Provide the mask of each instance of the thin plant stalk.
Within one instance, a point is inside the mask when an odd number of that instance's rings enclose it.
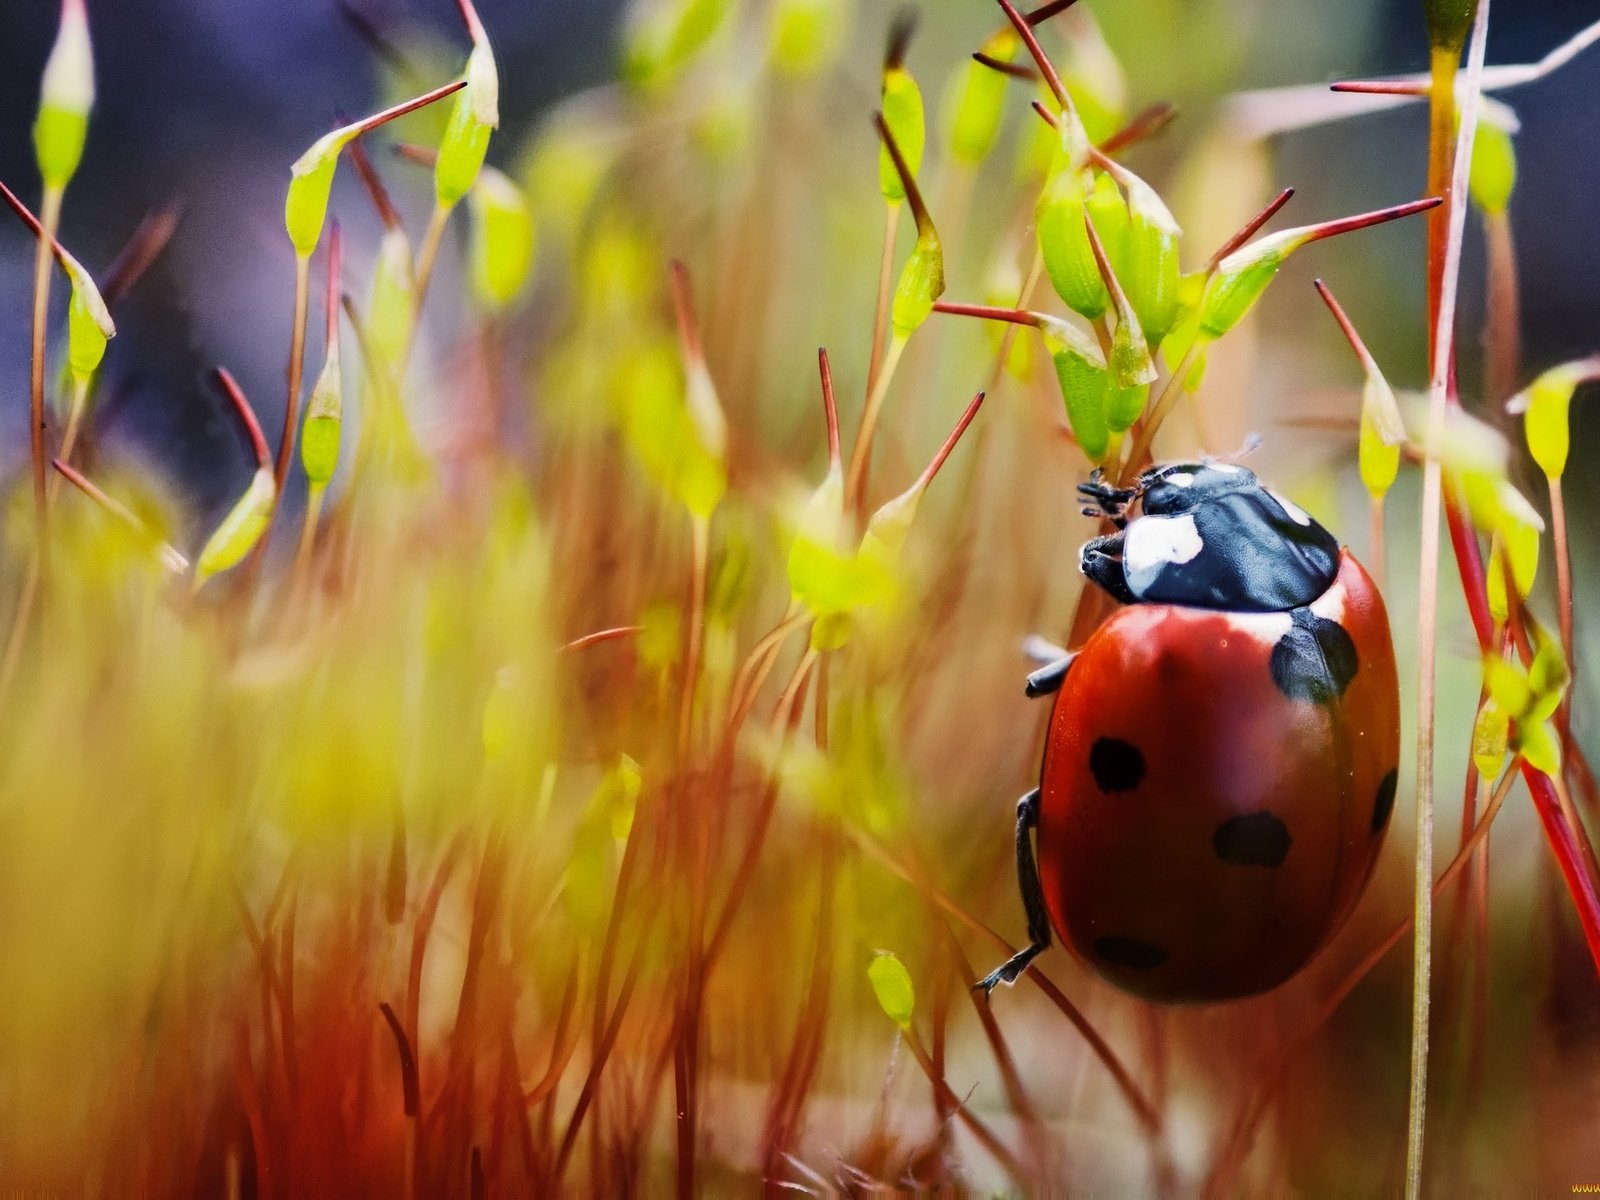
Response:
[[[1431,371],[1427,444],[1425,457],[1418,595],[1420,625],[1418,637],[1418,724],[1416,758],[1416,849],[1414,894],[1413,997],[1406,1182],[1407,1200],[1420,1200],[1427,1089],[1432,929],[1433,787],[1439,550],[1439,529],[1442,506],[1442,465],[1437,453],[1443,435],[1454,364],[1454,329],[1469,165],[1480,105],[1479,91],[1486,45],[1490,0],[1479,0],[1471,37],[1464,109],[1457,129],[1454,94],[1459,55],[1436,48],[1433,53],[1433,86],[1429,168],[1430,194],[1445,196],[1445,203],[1429,222],[1430,367]]]
[[[1161,1136],[1163,1125],[1161,1114],[1141,1089],[1112,1046],[1072,1001],[1034,963],[1025,973],[1045,994],[1050,1001],[1084,1037],[1091,1050],[1106,1068],[1142,1129],[1153,1141]],[[1016,948],[999,933],[970,913],[935,884],[918,861],[900,859],[865,830],[855,828],[850,831],[857,842],[896,875],[912,885],[928,903],[947,913],[973,932],[988,939],[1005,955],[1013,954]]]
[[[1547,479],[1550,502],[1557,578],[1559,632],[1570,677],[1574,669],[1575,658],[1572,572],[1567,518],[1562,481],[1560,475],[1549,475]],[[1569,735],[1570,715],[1570,695],[1562,702],[1560,726],[1564,743]]]
[[[907,1027],[902,1031],[904,1042],[933,1087],[938,1100],[953,1113],[996,1160],[1022,1191],[1029,1190],[1030,1180],[1022,1165],[988,1125],[974,1114],[940,1076],[914,1028]]]
[[[893,271],[898,230],[903,204],[899,201],[887,201],[883,244],[880,265],[879,280],[867,381],[867,392],[870,397],[884,364],[885,343],[893,284]]]
[[[293,324],[292,328],[284,425],[274,467],[275,498],[274,511],[280,502],[289,468],[298,425],[300,396],[309,310],[310,276],[310,255],[296,255],[296,265]],[[264,534],[255,553],[260,556],[267,540]]]
[[[1176,368],[1168,377],[1148,416],[1142,424],[1119,473],[1118,486],[1122,485],[1138,473],[1141,465],[1150,452],[1155,435],[1182,395],[1188,391],[1185,381],[1191,373],[1195,359],[1204,348],[1202,341],[1198,339],[1190,347]]]
[[[442,241],[451,213],[451,208],[435,202],[423,240],[419,249],[415,277],[416,309],[419,315],[423,307]]]
[[[31,335],[30,402],[30,444],[38,537],[38,552],[42,559],[41,574],[48,574],[46,457],[44,443],[45,414],[44,399],[47,314],[52,275],[51,258],[59,225],[64,197],[64,186],[47,184],[43,193],[40,216],[41,230],[36,244]]]
[[[1485,215],[1487,290],[1484,339],[1485,351],[1485,385],[1489,409],[1503,422],[1505,418],[1503,402],[1515,392],[1521,368],[1521,343],[1520,328],[1521,308],[1515,245],[1509,213],[1502,211]]]
[[[86,411],[92,384],[91,377],[75,377],[67,422],[57,459],[70,464],[81,428],[82,420]],[[47,487],[47,502],[53,504],[59,491],[63,475],[59,471],[50,478]]]
[[[907,337],[897,333],[891,339],[877,378],[866,400],[859,431],[848,468],[845,492],[848,501],[855,510],[860,511],[865,499],[866,476],[874,437],[882,406],[908,341]]]
[[[1383,497],[1371,496],[1369,500],[1369,569],[1378,588],[1382,591],[1386,578],[1386,537],[1385,504]]]

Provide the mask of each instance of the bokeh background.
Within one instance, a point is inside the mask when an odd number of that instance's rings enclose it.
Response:
[[[179,542],[192,547],[236,498],[250,471],[229,413],[205,373],[225,363],[255,399],[269,432],[279,426],[293,274],[281,216],[288,164],[336,119],[411,92],[457,69],[465,44],[449,0],[90,0],[100,90],[84,166],[69,194],[62,239],[93,271],[104,268],[150,209],[176,200],[184,216],[172,246],[119,312],[95,422],[104,453],[158,474],[180,499]],[[854,424],[873,297],[880,209],[871,126],[884,35],[899,5],[863,0],[828,85],[762,95],[755,145],[737,118],[751,78],[731,67],[717,127],[696,107],[630,115],[636,167],[605,184],[647,214],[661,251],[690,259],[710,318],[707,344],[736,428],[735,475],[754,498],[815,477],[822,460],[811,355],[829,345]],[[1279,185],[1300,189],[1285,223],[1301,223],[1410,199],[1422,190],[1426,128],[1419,106],[1274,138],[1265,155],[1233,148],[1218,125],[1232,92],[1423,69],[1427,44],[1417,0],[1085,0],[1128,73],[1131,109],[1165,98],[1180,104],[1179,122],[1136,160],[1179,211],[1190,265]],[[1063,520],[1081,464],[1019,421],[999,415],[989,500],[956,549],[980,564],[959,613],[931,630],[952,687],[903,695],[906,786],[929,846],[951,850],[949,885],[1011,937],[1021,932],[1008,872],[1010,803],[1036,761],[1036,712],[1017,700],[1017,636],[1064,621],[1076,584],[1071,559],[1088,523]],[[1424,383],[1422,229],[1415,223],[1367,232],[1292,262],[1251,324],[1218,353],[1206,387],[1223,447],[1263,434],[1257,463],[1359,546],[1365,506],[1353,469],[1354,366],[1308,283],[1326,274],[1398,387]],[[1479,1154],[1500,1187],[1537,1168],[1551,1185],[1595,1159],[1595,992],[1542,863],[1543,839],[1521,796],[1497,828],[1495,1012],[1498,1016]],[[1600,48],[1553,77],[1503,96],[1519,111],[1521,176],[1512,212],[1523,283],[1524,375],[1600,347],[1600,152]],[[1329,1028],[1299,1107],[1282,1118],[1282,1154],[1257,1177],[1392,1185],[1397,1103],[1403,1117],[1408,968],[1397,953]],[[1211,1131],[1180,1114],[1214,1111],[1202,1078],[1247,1083],[1262,1029],[1273,1036],[1409,903],[1409,810],[1403,798],[1382,868],[1337,964],[1324,963],[1282,1009],[1265,1002],[1246,1019],[1138,1013],[1056,957],[1050,968],[1080,984],[1119,1047],[1174,1046],[1174,1151],[1186,1166],[1202,1160]],[[520,177],[546,115],[566,97],[615,80],[623,3],[482,0],[502,68],[504,125],[489,158]],[[1055,1011],[1018,998],[999,1014],[1025,1054],[1028,1082],[1043,1091],[1070,1080],[1054,1131],[1083,1154],[1085,1178],[1116,1188],[1141,1177],[1120,1168],[1134,1140],[1123,1122],[1102,1135],[1092,1116],[1105,1102]],[[871,1120],[886,1033],[864,997],[856,957],[872,943],[841,942],[839,1021],[818,1154],[845,1150]],[[910,476],[988,371],[989,342],[966,328],[907,370],[917,401],[886,428],[879,481]],[[28,198],[35,192],[29,126],[58,10],[52,0],[0,3],[0,177]],[[552,235],[530,301],[509,326],[514,392],[529,411],[568,411],[601,399],[549,389],[553,336],[581,290]],[[0,474],[26,470],[27,316],[33,245],[20,228],[0,221]],[[1440,827],[1452,840],[1479,667],[1447,565],[1442,640]],[[929,0],[910,59],[935,113],[945,76],[997,23],[990,0]],[[1595,18],[1593,0],[1500,0],[1489,47],[1491,63],[1533,60]],[[414,381],[424,411],[456,388],[472,313],[452,310],[458,259],[445,254]],[[951,297],[982,300],[984,262],[1017,205],[1017,189],[1002,169],[973,194],[965,239],[951,254]],[[1408,477],[1391,500],[1391,603],[1406,687],[1414,676],[1416,488]],[[1600,650],[1584,608],[1600,575],[1600,477],[1579,469],[1568,476],[1584,661]],[[666,587],[644,567],[586,607],[579,596],[551,601],[569,632],[631,619]],[[764,1009],[787,1015],[794,979],[748,962],[733,1032],[744,1087]],[[735,339],[718,317],[744,316],[723,283],[740,272],[722,251],[754,243],[772,272],[766,310]],[[333,209],[346,226],[351,277],[365,279],[379,232],[351,171],[341,169]],[[1483,285],[1482,232],[1468,221],[1462,385],[1476,394]],[[641,517],[600,543],[561,543],[606,562],[569,568],[584,581],[653,539]],[[427,177],[379,160],[413,231],[432,200]],[[1580,674],[1576,735],[1592,756],[1600,751],[1593,672]],[[729,542],[774,561],[769,524],[747,514],[730,520]],[[761,901],[781,913],[785,882],[809,888],[813,863],[782,860]],[[951,1051],[953,1079],[987,1071],[971,1029]],[[1576,462],[1594,461],[1600,427],[1575,404]],[[748,231],[727,228],[747,185],[770,203]],[[906,893],[865,889],[855,901],[900,922]],[[932,498],[930,522],[958,519],[969,490],[950,486]],[[657,568],[678,549],[668,536],[641,559]],[[940,576],[936,552],[922,547],[924,577]],[[375,28],[394,52],[378,51],[357,26]],[[1457,1087],[1462,1073],[1447,1063],[1440,1087]],[[1388,1157],[1357,1158],[1379,1137]]]
[[[215,397],[201,394],[201,373],[225,361],[269,413],[286,335],[292,273],[280,250],[280,191],[287,164],[340,112],[365,112],[378,95],[380,67],[347,13],[354,13],[422,61],[457,35],[452,5],[418,0],[296,0],[207,4],[194,0],[91,3],[100,94],[84,167],[65,225],[66,242],[91,268],[105,265],[152,207],[177,199],[186,217],[156,286],[139,288],[122,321],[128,334],[109,351],[116,415],[107,434],[150,448],[208,509],[234,494],[247,468],[223,449],[228,437]],[[1421,6],[1413,0],[1350,0],[1343,2],[1241,0],[1231,5],[1101,5],[1096,9],[1142,100],[1173,98],[1184,104],[1182,134],[1192,137],[1225,91],[1423,70],[1427,65]],[[1545,81],[1506,93],[1524,123],[1517,145],[1526,181],[1512,213],[1527,288],[1523,320],[1528,362],[1536,368],[1600,344],[1600,311],[1592,281],[1600,275],[1600,239],[1587,236],[1600,212],[1600,156],[1590,154],[1600,56],[1591,53]],[[481,10],[501,49],[505,130],[490,157],[505,166],[550,104],[615,77],[622,0],[485,0]],[[1276,174],[1324,213],[1362,208],[1375,195],[1409,195],[1420,188],[1424,114],[1415,106],[1281,139]],[[1396,379],[1416,386],[1426,374],[1417,323],[1418,283],[1407,262],[1372,252],[1362,280],[1374,302],[1364,331]],[[0,112],[26,115],[36,101],[36,77],[53,36],[57,13],[48,0],[20,0],[0,6]],[[1532,62],[1595,15],[1590,0],[1521,0],[1501,12],[1491,35],[1489,62]],[[954,53],[988,27],[992,7],[981,0],[916,3],[926,20],[911,63],[935,86]],[[869,103],[884,31],[897,4],[868,0],[854,28],[848,102]],[[26,325],[29,247],[20,230],[0,240],[0,311],[9,329]],[[0,177],[16,187],[34,175],[28,120],[0,125]],[[8,391],[26,390],[26,338],[0,343],[0,377]],[[839,169],[873,150],[869,126],[849,121],[831,152]],[[24,425],[13,404],[0,413],[0,470],[15,470]],[[1482,308],[1480,239],[1469,232],[1465,304],[1471,322]],[[340,182],[344,219],[376,236],[352,177]],[[1581,511],[1600,505],[1600,484],[1579,476],[1571,484]]]

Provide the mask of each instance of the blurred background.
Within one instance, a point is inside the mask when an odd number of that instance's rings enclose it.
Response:
[[[279,224],[286,167],[339,112],[364,113],[380,98],[381,63],[364,25],[413,62],[448,61],[462,42],[454,6],[441,0],[244,0],[220,6],[191,0],[90,1],[100,91],[84,166],[65,217],[64,242],[93,270],[105,267],[147,212],[174,199],[183,206],[183,224],[153,283],[138,288],[120,322],[125,333],[110,350],[102,436],[139,444],[210,510],[236,491],[248,468],[233,452],[218,401],[199,387],[202,370],[228,363],[272,423],[293,276]],[[1418,0],[1255,0],[1188,6],[1164,0],[1153,5],[1090,4],[1127,69],[1139,104],[1168,97],[1184,105],[1180,137],[1193,138],[1225,91],[1421,70],[1427,62]],[[1526,289],[1524,316],[1527,362],[1532,370],[1600,345],[1599,239],[1587,235],[1600,215],[1600,155],[1590,155],[1600,54],[1594,52],[1549,79],[1505,94],[1524,122],[1518,145],[1523,181],[1512,214]],[[622,0],[487,0],[480,6],[504,67],[504,130],[490,157],[506,168],[543,113],[561,97],[615,77]],[[1424,117],[1415,105],[1282,139],[1274,177],[1301,189],[1298,219],[1373,206],[1420,191]],[[51,0],[20,0],[0,6],[0,111],[18,117],[0,124],[0,178],[27,197],[34,174],[28,119],[58,14]],[[1395,381],[1417,387],[1425,376],[1417,321],[1419,285],[1409,262],[1375,253],[1363,269],[1369,302],[1364,331]],[[1532,62],[1595,16],[1591,0],[1518,0],[1492,26],[1489,62]],[[20,335],[0,340],[0,391],[25,395],[29,238],[0,225],[0,318]],[[925,25],[911,56],[931,93],[951,57],[993,24],[988,0],[920,4]],[[894,3],[861,4],[847,58],[852,95],[837,100],[864,110],[874,91],[876,62]],[[0,410],[0,472],[16,470],[26,425],[15,403]],[[347,173],[335,211],[372,244],[377,226]],[[852,118],[832,150],[841,171],[873,150],[870,127]],[[1481,309],[1480,237],[1470,231],[1464,304],[1469,324]],[[1308,289],[1287,289],[1284,326],[1316,301]],[[1578,476],[1571,484],[1583,512],[1600,500],[1600,483]],[[410,214],[423,208],[425,179],[410,187]],[[1330,353],[1338,348],[1331,324],[1317,333]]]
[[[217,363],[235,372],[274,438],[280,421],[294,263],[281,220],[289,164],[342,114],[364,114],[458,71],[467,47],[452,0],[89,0],[99,92],[83,167],[68,195],[61,240],[94,272],[102,271],[152,209],[176,202],[183,218],[169,249],[119,311],[94,420],[101,448],[161,475],[182,500],[185,547],[215,525],[250,473],[231,415],[204,376]],[[664,259],[686,257],[700,286],[710,357],[733,425],[735,492],[719,566],[747,636],[757,612],[782,611],[781,566],[750,585],[738,558],[777,560],[773,492],[816,478],[823,458],[812,355],[829,345],[851,429],[865,366],[881,217],[871,125],[885,34],[900,4],[861,0],[836,68],[803,85],[768,80],[732,53],[665,96],[615,94],[625,4],[611,0],[481,0],[501,67],[503,124],[489,161],[527,182],[551,112],[627,129],[627,169],[606,177],[595,213],[624,213],[654,254],[632,304],[655,311]],[[1177,210],[1189,268],[1283,184],[1299,190],[1283,226],[1411,200],[1422,190],[1426,132],[1421,106],[1346,120],[1241,148],[1224,123],[1234,92],[1422,70],[1428,61],[1419,0],[1084,0],[1127,73],[1127,111],[1176,100],[1178,124],[1133,159]],[[1070,559],[1088,522],[1063,522],[1083,461],[1044,436],[1049,420],[1021,404],[984,411],[996,431],[981,519],[954,526],[974,568],[959,613],[930,609],[931,640],[959,685],[896,694],[905,797],[954,890],[1012,938],[1021,933],[1009,872],[1009,801],[1038,759],[1017,689],[1019,635],[1063,622],[1077,585]],[[1366,505],[1353,471],[1355,364],[1309,284],[1325,274],[1398,388],[1425,383],[1421,224],[1413,221],[1363,233],[1292,261],[1251,324],[1218,348],[1204,392],[1218,449],[1264,434],[1256,465],[1359,547]],[[1561,929],[1569,906],[1550,888],[1539,827],[1520,798],[1495,831],[1510,866],[1495,880],[1496,1024],[1482,1152],[1513,1179],[1528,1160],[1559,1180],[1593,1148],[1592,1088],[1562,1075],[1561,1051],[1597,1046],[1592,977],[1561,936],[1526,938],[1535,920]],[[1599,48],[1549,79],[1503,94],[1521,117],[1519,186],[1510,210],[1523,284],[1524,381],[1548,365],[1600,349]],[[1150,1051],[1138,1069],[1166,1080],[1162,1044],[1189,1051],[1190,1092],[1174,1068],[1172,1147],[1189,1164],[1212,1131],[1183,1117],[1208,1105],[1212,1081],[1250,1082],[1259,1025],[1283,1032],[1409,902],[1409,809],[1404,795],[1372,895],[1340,949],[1289,991],[1229,1019],[1191,1010],[1156,1018],[1077,973],[1071,980],[1119,1045]],[[1397,953],[1331,1026],[1292,1118],[1310,1146],[1300,1179],[1393,1183],[1391,1165],[1354,1162],[1370,1134],[1394,1149],[1396,1103],[1403,1114],[1409,969]],[[633,618],[681,581],[680,547],[637,513],[602,535],[556,530],[574,578],[548,590],[553,625],[573,632]],[[578,257],[553,223],[543,229],[534,292],[506,329],[519,401],[554,428],[601,397],[562,387],[562,323],[587,303]],[[946,321],[942,339],[910,364],[879,452],[878,491],[914,474],[990,369],[988,332]],[[878,1084],[883,1031],[865,1019],[859,963],[883,924],[918,925],[898,882],[851,898],[866,915],[841,958],[842,1094],[823,1136],[841,1144],[861,1133]],[[0,3],[0,177],[31,203],[38,191],[28,131],[59,9],[54,0]],[[0,475],[25,471],[31,237],[0,218]],[[1011,164],[1027,114],[1014,103],[1006,146],[971,194],[964,236],[950,248],[950,298],[982,301],[1025,192]],[[1447,566],[1441,665],[1440,824],[1452,845],[1479,667]],[[414,383],[419,406],[441,407],[462,383],[474,314],[448,307],[460,295],[458,227],[441,264]],[[928,0],[909,63],[928,93],[931,147],[943,81],[998,23],[992,0]],[[1499,0],[1489,62],[1533,61],[1596,18],[1594,0]],[[1416,486],[1409,472],[1392,498],[1389,599],[1407,690],[1414,674]],[[1600,472],[1568,475],[1584,662],[1600,649],[1582,610],[1600,575]],[[791,1003],[793,979],[759,960],[765,945],[745,930],[746,990],[733,997],[741,1070],[754,1055],[741,1031]],[[332,207],[346,229],[349,278],[366,279],[380,231],[352,171],[341,169]],[[1477,395],[1484,283],[1482,230],[1469,218],[1463,306],[1462,389]],[[627,686],[601,680],[572,724],[605,750],[627,749]],[[794,843],[760,899],[806,942],[812,916],[783,906],[809,886],[814,865]],[[428,176],[385,156],[377,161],[412,231],[419,230],[432,199]],[[1001,1015],[1021,1047],[1064,1045],[1060,1016],[1032,999]],[[1110,1089],[1085,1085],[1080,1046],[1059,1113],[1066,1143]],[[1087,1135],[1086,1178],[1126,1186],[1117,1161],[1131,1134]],[[1575,733],[1593,758],[1598,750],[1594,672],[1580,674]],[[1527,1104],[1520,1056],[1552,1013],[1540,1094]],[[1056,1096],[1067,1073],[1043,1052],[1025,1064],[1030,1083]],[[1575,406],[1575,462],[1594,461],[1600,426]],[[932,495],[933,521],[960,516],[972,492],[952,485]],[[616,460],[599,453],[583,484],[608,503]],[[949,584],[941,548],[922,546],[918,578]],[[752,260],[768,271],[759,314],[747,301]],[[970,1029],[951,1078],[979,1059]],[[1193,449],[1192,428],[1179,419],[1168,444]],[[561,102],[588,89],[610,89],[576,111]],[[287,502],[295,512],[304,492],[297,465]],[[460,689],[477,704],[483,683],[474,675]],[[541,484],[568,482],[546,462]]]

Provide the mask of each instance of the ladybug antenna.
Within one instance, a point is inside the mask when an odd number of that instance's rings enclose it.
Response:
[[[1241,446],[1236,450],[1228,454],[1217,456],[1207,456],[1204,461],[1231,463],[1245,458],[1255,453],[1264,443],[1264,437],[1255,431],[1247,434]]]

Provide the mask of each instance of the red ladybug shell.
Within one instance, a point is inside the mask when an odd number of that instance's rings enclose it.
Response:
[[[1341,550],[1334,582],[1308,606],[1281,612],[1245,612],[1145,603],[1119,609],[1083,645],[1054,703],[1043,763],[1037,834],[1039,872],[1046,904],[1057,932],[1083,961],[1123,989],[1163,1002],[1217,1001],[1271,990],[1301,968],[1347,920],[1373,868],[1395,799],[1399,746],[1398,684],[1385,607],[1376,586],[1354,557]]]

